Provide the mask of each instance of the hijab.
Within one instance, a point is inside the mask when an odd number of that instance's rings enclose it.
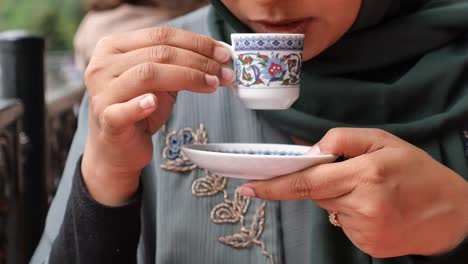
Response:
[[[468,0],[363,0],[358,17],[349,32],[336,43],[314,58],[304,62],[301,77],[301,94],[295,104],[288,110],[257,111],[274,126],[287,134],[312,143],[316,142],[330,129],[336,127],[370,127],[383,129],[425,150],[435,158],[464,176],[468,176],[468,162],[464,155],[463,128],[468,125],[468,15]],[[210,18],[210,28],[214,36],[225,42],[230,42],[230,33],[248,33],[253,31],[240,21],[218,0],[212,0],[213,9]]]

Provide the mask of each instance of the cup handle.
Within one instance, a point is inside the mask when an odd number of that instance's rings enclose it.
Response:
[[[231,59],[233,60],[235,59],[235,55],[234,48],[230,45],[224,42],[220,41],[218,41],[219,43],[229,50],[229,51],[231,55]]]
[[[230,54],[231,54],[231,58],[233,62],[232,66],[234,71],[235,73],[236,71],[235,65],[234,61],[236,60],[236,56],[234,50],[234,48],[230,45],[224,42],[220,41],[218,41],[219,43],[229,50]],[[235,81],[227,87],[236,95],[238,95],[237,91],[236,90],[236,81]]]

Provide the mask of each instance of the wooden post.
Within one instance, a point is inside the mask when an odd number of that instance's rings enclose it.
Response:
[[[25,134],[29,140],[29,146],[25,154],[23,167],[24,181],[22,186],[24,202],[25,236],[25,256],[28,260],[32,255],[38,243],[42,233],[46,214],[46,198],[44,185],[46,172],[45,131],[45,88],[44,55],[45,46],[43,37],[26,33],[22,31],[8,31],[0,34],[0,97],[7,98],[19,98],[24,106],[23,126]]]

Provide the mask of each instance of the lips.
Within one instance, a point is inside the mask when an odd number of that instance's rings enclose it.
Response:
[[[305,19],[293,20],[271,21],[263,20],[257,21],[253,21],[249,24],[255,32],[259,33],[293,33],[304,34],[306,30],[307,24],[311,21],[310,17]]]

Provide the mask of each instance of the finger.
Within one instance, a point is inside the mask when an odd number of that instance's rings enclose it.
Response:
[[[173,107],[176,101],[176,93],[157,93],[158,102],[158,106],[155,112],[147,118],[148,122],[147,123],[150,134],[154,134],[166,123],[172,112]]]
[[[198,70],[192,69],[185,67],[174,65],[169,65],[154,63],[144,63],[136,66],[130,69],[117,78],[112,81],[109,89],[112,89],[112,92],[107,99],[109,104],[113,103],[124,102],[141,94],[150,93],[154,93],[162,91],[173,92],[182,90],[186,90],[203,93],[213,93],[219,86],[219,80],[217,76],[209,75]]]
[[[241,188],[241,194],[247,196],[252,196],[264,199],[275,200],[301,200],[310,199],[314,200],[334,198],[344,195],[353,191],[356,187],[358,183],[358,170],[359,166],[349,160],[343,162],[319,165],[303,171],[284,176],[279,177],[266,181],[257,181],[245,183]]]
[[[335,128],[328,131],[322,139],[313,147],[311,149],[309,154],[317,154],[318,151],[322,154],[332,154],[348,158],[352,158],[364,154],[374,152],[387,146],[401,144],[401,140],[386,131],[378,129],[364,128]]]
[[[101,116],[100,121],[101,127],[106,133],[113,134],[117,134],[134,124],[148,117],[152,113],[156,110],[157,106],[157,99],[155,95],[151,94],[144,94],[146,95],[139,96],[125,103],[121,103],[113,104],[105,108]]]
[[[113,35],[102,39],[97,45],[107,52],[118,53],[125,53],[130,51],[147,47],[162,45],[167,45],[189,50],[213,59],[221,63],[225,63],[229,61],[230,57],[230,52],[224,47],[216,41],[206,36],[176,28],[166,27],[155,27]]]
[[[226,85],[232,83],[234,76],[234,72],[229,68],[208,57],[199,54],[185,49],[164,45],[157,45],[159,46],[154,46],[130,51],[124,54],[119,55],[119,63],[115,64],[113,72],[115,76],[119,76],[124,72],[133,67],[143,63],[149,63],[172,64],[194,69],[204,72],[211,75],[216,75],[221,80],[221,84]]]

